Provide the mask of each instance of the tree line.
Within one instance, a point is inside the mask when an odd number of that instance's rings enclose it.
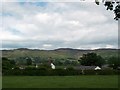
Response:
[[[107,61],[99,55],[95,53],[85,53],[87,54],[83,54],[83,56],[79,58],[80,65],[89,66],[97,66],[102,67],[103,65],[108,64],[108,66],[112,69],[101,70],[95,71],[97,70],[78,70],[74,69],[74,67],[61,68],[57,68],[54,70],[52,70],[50,65],[46,63],[44,64],[38,65],[40,66],[36,68],[36,67],[32,65],[32,60],[29,58],[27,58],[27,62],[26,63],[25,68],[20,69],[20,68],[16,63],[14,60],[11,60],[5,57],[2,57],[2,71],[3,75],[44,75],[42,76],[47,75],[80,75],[85,74],[83,75],[96,74],[102,75],[107,74],[117,74],[118,71],[120,71],[119,69],[120,67],[120,60],[118,60],[118,57],[113,57],[115,56],[110,57]]]
[[[97,54],[92,52],[93,53],[87,53],[82,55],[79,59],[80,60],[74,60],[72,61],[67,59],[67,60],[62,60],[61,62],[61,59],[57,60],[54,60],[54,58],[51,58],[51,60],[56,66],[63,65],[68,66],[66,65],[76,66],[80,65],[89,66],[97,66],[102,67],[102,66],[107,64],[108,66],[114,69],[118,69],[120,66],[120,61],[118,57],[119,56],[112,56],[106,59],[101,56]],[[34,63],[33,65],[33,61],[30,57],[28,57],[25,59],[24,59],[25,61],[26,59],[25,64],[24,64],[19,63],[18,65],[17,61],[13,60],[10,59],[6,57],[2,57],[2,65],[3,69],[8,69],[8,68],[12,69],[10,68],[21,65],[29,66],[31,65],[35,66],[37,64],[35,64],[37,62],[34,62]],[[47,59],[46,61],[42,62],[42,64],[40,65],[49,64]],[[64,65],[62,62],[64,61]]]

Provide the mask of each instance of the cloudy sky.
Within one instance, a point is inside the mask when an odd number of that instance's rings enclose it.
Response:
[[[65,48],[86,49],[107,48],[117,48],[118,44],[118,22],[114,20],[114,16],[113,12],[109,11],[107,11],[103,5],[104,4],[102,4],[98,6],[93,2],[3,2],[1,6],[2,6],[1,15],[0,13],[0,18],[2,18],[2,22],[0,24],[0,34],[2,41],[2,47],[3,49],[24,48],[45,49],[49,50],[59,48]]]

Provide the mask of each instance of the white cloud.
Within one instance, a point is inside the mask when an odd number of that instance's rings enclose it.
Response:
[[[118,34],[117,36],[118,31],[117,22],[113,19],[113,15],[111,12],[104,10],[106,9],[102,6],[97,6],[93,3],[47,3],[47,5],[43,6],[40,4],[41,6],[34,5],[30,3],[26,3],[21,5],[20,3],[4,3],[4,7],[3,8],[4,12],[3,17],[3,22],[4,30],[0,35],[2,36],[2,40],[5,41],[6,47],[4,48],[9,48],[9,45],[13,47],[20,47],[24,46],[30,48],[36,48],[52,49],[60,47],[84,48],[86,48],[109,47],[107,46],[115,47],[117,44],[117,40]],[[22,42],[23,45],[19,44],[21,45],[15,46],[16,42]],[[52,44],[45,44],[49,41]],[[34,45],[30,44],[34,41]],[[8,42],[12,42],[10,43],[8,44]],[[28,42],[27,44],[25,43]]]
[[[43,44],[43,47],[48,48],[53,46],[50,44]]]

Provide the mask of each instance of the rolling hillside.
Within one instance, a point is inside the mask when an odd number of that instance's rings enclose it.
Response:
[[[118,54],[118,49],[104,49],[88,50],[73,49],[69,48],[61,48],[53,50],[44,50],[32,49],[22,48],[18,48],[20,49],[8,50],[2,50],[2,56],[5,57],[11,58],[26,57],[36,57],[47,58],[51,57],[57,59],[65,59],[69,58],[76,59],[80,58],[80,56],[81,56],[85,53],[94,52],[100,55],[105,58],[113,56],[117,56]]]

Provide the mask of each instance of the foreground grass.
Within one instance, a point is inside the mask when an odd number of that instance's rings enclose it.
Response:
[[[83,75],[79,76],[3,76],[3,88],[117,88],[118,86],[118,76],[116,75],[100,76],[101,75],[96,76],[98,75],[81,76]]]
[[[2,89],[2,76],[0,74],[0,90]]]

